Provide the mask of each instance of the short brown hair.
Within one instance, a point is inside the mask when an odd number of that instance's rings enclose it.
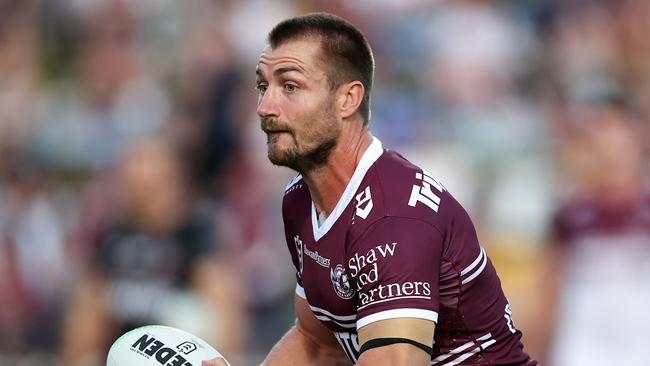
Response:
[[[359,108],[365,126],[370,120],[370,93],[372,88],[374,69],[374,58],[368,42],[359,29],[343,18],[327,13],[310,13],[282,21],[273,28],[268,35],[268,42],[273,49],[288,41],[303,37],[318,37],[321,41],[323,56],[329,69],[328,78],[331,89],[335,88],[346,82],[357,80],[361,82],[366,90]]]

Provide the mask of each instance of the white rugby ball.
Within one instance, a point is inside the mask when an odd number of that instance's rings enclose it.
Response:
[[[107,357],[106,366],[201,366],[202,361],[212,359],[223,356],[206,342],[200,338],[177,328],[156,325],[137,328],[126,333],[116,340],[110,349]]]

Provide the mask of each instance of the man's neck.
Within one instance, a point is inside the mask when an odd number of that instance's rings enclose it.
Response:
[[[323,166],[302,175],[309,188],[312,199],[318,213],[323,213],[327,216],[332,212],[343,193],[363,155],[370,145],[372,141],[372,137],[366,128],[364,128],[356,134],[349,134],[343,133],[337,145],[332,151],[327,163]]]

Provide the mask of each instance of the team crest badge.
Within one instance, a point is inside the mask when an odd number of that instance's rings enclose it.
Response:
[[[347,300],[354,296],[355,292],[350,283],[349,276],[342,265],[338,264],[335,268],[330,270],[330,275],[335,291],[339,297]]]

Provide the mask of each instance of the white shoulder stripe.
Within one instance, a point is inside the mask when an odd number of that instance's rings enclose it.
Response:
[[[473,269],[475,267],[478,265],[485,253],[484,254],[484,250],[481,246],[479,253],[479,254],[475,260],[466,268],[462,271],[461,272],[461,276],[463,276]]]
[[[481,266],[468,277],[464,279],[461,281],[461,285],[464,285],[468,283],[477,277],[483,271],[486,266],[487,262],[487,256],[483,248],[481,248]]]

